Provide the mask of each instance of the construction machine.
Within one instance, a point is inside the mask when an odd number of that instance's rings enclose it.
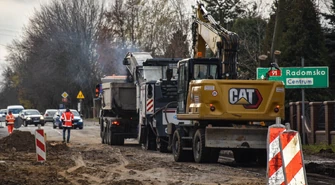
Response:
[[[136,138],[145,150],[158,150],[162,152],[168,152],[167,148],[168,144],[167,127],[167,123],[177,124],[176,112],[177,90],[177,62],[181,59],[165,58],[153,58],[148,52],[128,52],[124,58],[123,64],[127,70],[127,76],[108,76],[101,79],[101,83],[96,90],[99,102],[101,103],[100,119],[102,143],[114,145],[120,145],[124,144],[124,139],[131,138]]]
[[[168,144],[167,127],[168,119],[171,124],[177,124],[176,114],[177,88],[177,62],[181,59],[167,58],[161,58],[143,57],[151,54],[143,52],[128,52],[124,59],[123,63],[126,67],[136,87],[136,97],[137,99],[136,108],[139,115],[138,136],[138,140],[145,150],[158,150],[162,152],[168,152],[167,148]],[[144,58],[146,59],[141,61]]]
[[[168,123],[168,127],[167,131],[169,138],[169,142],[175,161],[215,162],[217,161],[221,150],[232,150],[236,162],[264,162],[266,159],[266,153],[267,127],[275,122],[276,118],[284,119],[284,111],[285,89],[283,83],[278,81],[258,80],[243,80],[237,79],[237,55],[239,43],[237,34],[229,31],[220,26],[206,10],[203,4],[198,3],[192,26],[194,57],[178,61],[177,115],[178,124]],[[213,53],[213,57],[209,58],[205,56],[207,46]],[[261,121],[264,124],[254,124]]]
[[[136,88],[134,84],[129,80],[127,76],[118,76],[114,75],[112,76],[107,76],[101,79],[102,83],[97,85],[96,89],[98,102],[97,100],[95,105],[99,105],[100,109],[99,118],[100,128],[100,132],[101,140],[103,144],[115,145],[123,145],[125,138],[138,138],[138,114],[136,110]]]
[[[101,78],[101,84],[96,85],[96,107],[100,107],[99,119],[100,127],[100,134],[102,143],[112,145],[123,145],[125,139],[131,138],[136,139],[140,136],[139,121],[139,106],[140,100],[138,84],[140,84],[144,82],[142,66],[147,59],[152,59],[152,56],[146,52],[137,52],[132,55],[132,59],[129,64],[127,62],[127,74],[124,76],[116,75],[108,76]]]

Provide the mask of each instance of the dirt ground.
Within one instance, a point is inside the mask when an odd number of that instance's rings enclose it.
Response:
[[[73,184],[78,185],[104,184],[109,185],[184,185],[226,184],[233,185],[255,185],[266,184],[264,173],[260,173],[255,170],[251,170],[241,169],[220,163],[214,164],[178,163],[174,162],[172,155],[151,151],[145,151],[136,145],[114,146],[99,144],[88,144],[93,142],[71,143],[67,144],[57,141],[47,141],[47,160],[43,163],[37,162],[34,143],[35,136],[26,131],[15,131],[14,133],[4,138],[0,139],[0,184],[13,185],[21,184],[30,185],[44,184],[61,185]],[[310,168],[317,169],[318,164],[314,163]],[[328,171],[324,173],[332,173]]]
[[[231,167],[218,164],[175,163],[171,154],[144,151],[136,145],[130,145],[114,147],[108,145],[98,144],[68,143],[70,144],[53,141],[47,141],[47,160],[43,163],[37,162],[34,145],[29,144],[36,138],[29,132],[17,131],[10,135],[0,140],[0,184],[25,184],[29,185],[38,184],[76,184],[80,185],[97,184],[128,185],[144,185],[148,184],[152,185],[165,184],[169,185],[196,184],[241,184],[256,185],[261,184],[265,184],[264,178],[257,173],[252,172],[241,175],[241,171],[229,169]]]

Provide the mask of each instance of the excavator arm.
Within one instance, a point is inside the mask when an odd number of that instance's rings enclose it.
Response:
[[[237,34],[233,32],[227,30],[221,26],[214,19],[206,10],[203,4],[198,2],[196,12],[196,16],[192,17],[194,18],[192,26],[194,58],[198,58],[205,57],[206,49],[206,45],[212,51],[216,58],[218,58],[222,61],[223,71],[224,78],[229,79],[237,79],[237,52],[239,45],[239,39]]]

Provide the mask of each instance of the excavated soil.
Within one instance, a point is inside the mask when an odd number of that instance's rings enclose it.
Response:
[[[6,137],[5,137],[0,140],[0,152],[17,151],[21,151],[34,152],[36,151],[35,146],[35,136],[33,135],[28,131],[23,131],[15,130],[12,134]]]
[[[29,132],[17,131],[12,134],[4,138],[0,139],[0,184],[9,185],[37,185],[41,184],[52,185],[139,185],[199,185],[210,184],[233,185],[261,185],[266,184],[265,171],[265,167],[245,167],[224,161],[224,157],[219,159],[219,163],[213,164],[181,163],[174,162],[173,157],[171,154],[142,150],[137,144],[127,144],[124,146],[112,146],[100,144],[98,141],[92,144],[92,138],[83,135],[80,142],[74,142],[67,144],[57,141],[48,140],[46,144],[47,156],[47,160],[42,163],[36,160],[34,136]],[[326,168],[319,165],[323,164],[310,163],[306,165],[307,173],[316,173],[329,176],[334,175],[334,163]],[[320,184],[321,181],[333,183],[335,179],[327,179],[323,176],[309,176],[309,184]]]
[[[111,185],[158,185],[163,184],[167,185],[202,184],[239,184],[258,185],[265,184],[264,178],[261,174],[252,172],[241,175],[241,171],[232,169],[230,167],[217,164],[175,163],[171,154],[165,154],[154,151],[144,151],[138,145],[112,146],[100,144],[88,144],[75,142],[67,144],[57,141],[47,141],[46,145],[47,155],[47,160],[42,163],[37,161],[34,144],[34,136],[28,132],[16,132],[0,140],[0,184],[13,185],[21,184],[28,185],[46,184],[65,185],[71,184],[78,185],[104,184]]]

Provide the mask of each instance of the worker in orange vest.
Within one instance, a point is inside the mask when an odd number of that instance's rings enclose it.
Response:
[[[66,130],[68,130],[67,141],[67,143],[69,143],[70,137],[70,131],[72,127],[72,122],[74,118],[74,116],[71,111],[67,108],[65,112],[62,114],[61,118],[63,125],[63,142],[65,142],[66,134]]]
[[[8,133],[11,134],[13,130],[14,126],[15,118],[13,114],[12,115],[12,111],[9,111],[7,115],[6,116],[6,120],[8,129]]]

